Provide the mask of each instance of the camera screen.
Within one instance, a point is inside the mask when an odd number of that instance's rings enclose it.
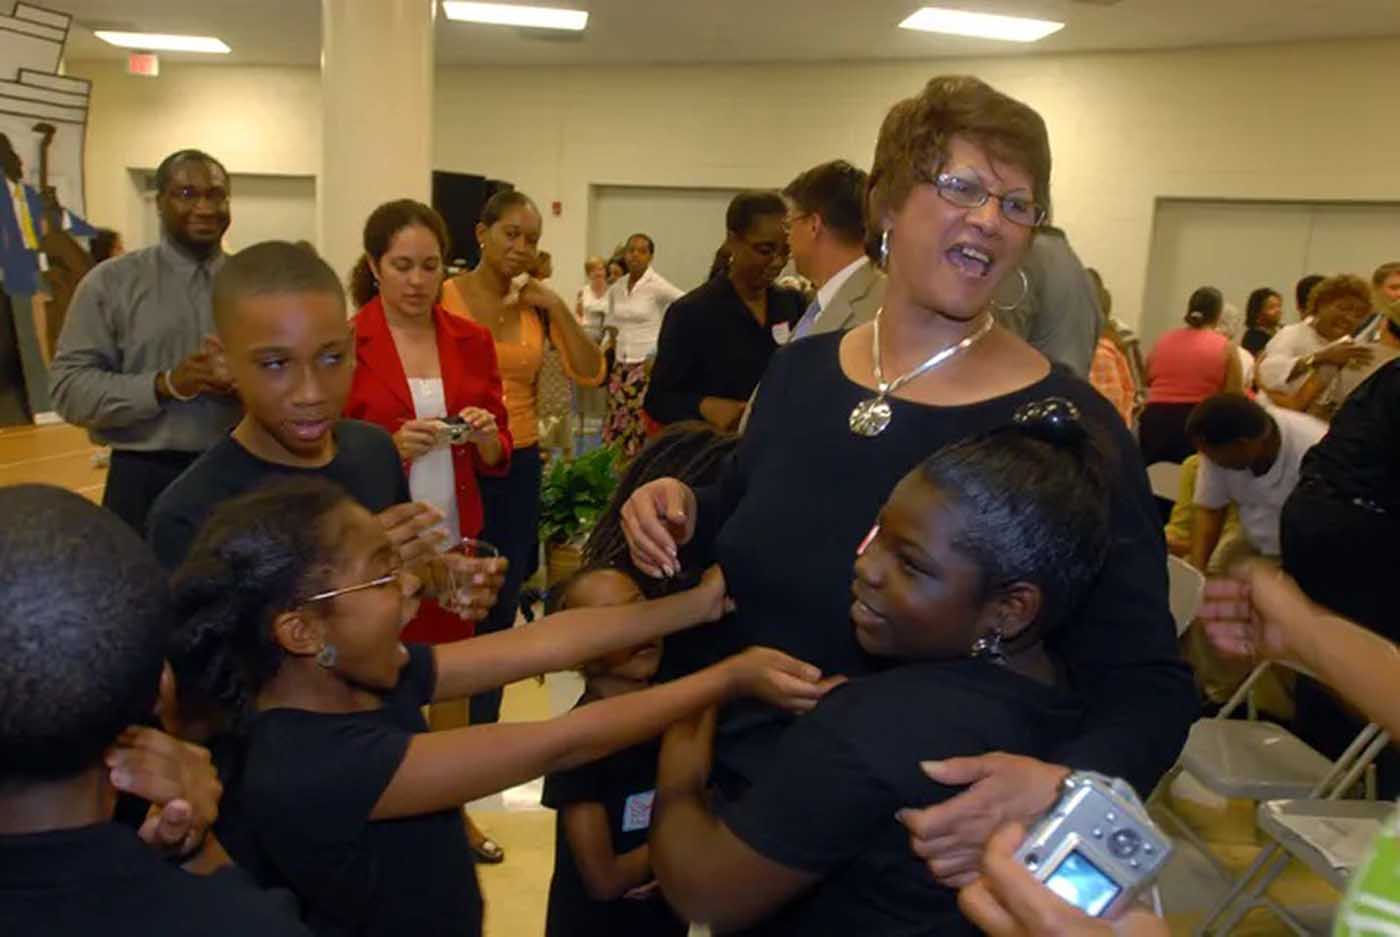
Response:
[[[1120,892],[1122,887],[1078,851],[1069,853],[1046,881],[1046,885],[1060,897],[1091,916],[1096,916],[1102,913]]]

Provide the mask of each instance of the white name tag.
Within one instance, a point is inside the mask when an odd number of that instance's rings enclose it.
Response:
[[[625,802],[622,820],[622,832],[632,832],[649,829],[655,792],[651,790],[629,796]]]
[[[772,327],[772,335],[775,342],[780,345],[784,345],[791,339],[791,329],[788,323],[780,322]]]

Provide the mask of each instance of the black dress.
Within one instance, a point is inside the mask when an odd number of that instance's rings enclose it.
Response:
[[[1087,383],[1060,369],[1021,391],[967,406],[933,407],[892,399],[893,419],[885,433],[872,439],[854,435],[847,426],[850,410],[873,394],[844,377],[838,358],[841,333],[812,337],[781,349],[763,378],[745,435],[718,483],[698,491],[698,527],[687,561],[718,557],[738,609],[727,621],[668,639],[666,669],[689,669],[751,644],[776,646],[831,673],[860,674],[878,666],[858,646],[849,619],[851,570],[857,547],[900,478],[940,446],[1006,424],[1020,405],[1056,394],[1073,400],[1111,443],[1111,555],[1083,607],[1057,634],[1050,648],[1066,663],[1073,688],[1087,712],[1081,733],[1053,754],[1062,763],[1125,777],[1145,794],[1173,762],[1198,711],[1192,676],[1179,654],[1167,600],[1165,542],[1136,445],[1112,406]],[[720,767],[752,779],[767,761],[785,718],[747,703],[726,710],[716,742]]]

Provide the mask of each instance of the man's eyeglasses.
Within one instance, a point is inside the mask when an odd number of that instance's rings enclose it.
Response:
[[[1037,227],[1045,221],[1047,211],[1027,195],[1018,193],[1006,194],[993,193],[974,177],[945,173],[940,173],[931,181],[943,199],[959,207],[970,209],[982,207],[989,199],[997,200],[1002,214],[1007,220],[1025,227]]]
[[[228,201],[229,194],[227,189],[219,187],[202,188],[188,185],[174,188],[170,190],[170,197],[183,202],[194,203],[205,200],[215,205],[222,205]]]
[[[302,605],[328,600],[343,595],[359,591],[381,588],[398,583],[404,572],[400,567],[381,577],[361,583],[315,594],[302,600]]]

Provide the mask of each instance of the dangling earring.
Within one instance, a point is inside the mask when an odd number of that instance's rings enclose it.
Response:
[[[995,629],[974,640],[970,650],[970,656],[975,659],[985,659],[994,664],[1001,666],[1006,665],[1007,659],[1003,647],[1003,634],[999,629]]]
[[[323,668],[330,669],[336,665],[338,657],[337,651],[334,645],[328,644],[324,644],[315,657],[316,663]]]
[[[994,301],[992,304],[995,309],[1002,312],[1011,312],[1018,308],[1026,299],[1029,293],[1030,287],[1028,276],[1023,268],[1018,267],[1017,271],[1021,280],[1022,286],[1022,292],[1016,301],[1009,305],[1002,305]]]
[[[886,228],[882,233],[880,243],[879,256],[879,265],[881,269],[888,269],[889,259],[889,247],[890,229]]]

